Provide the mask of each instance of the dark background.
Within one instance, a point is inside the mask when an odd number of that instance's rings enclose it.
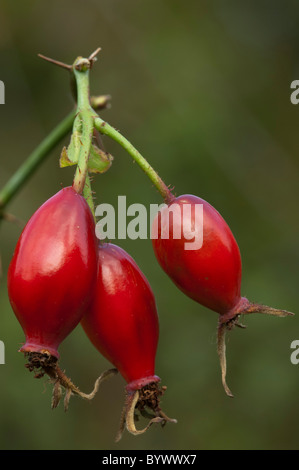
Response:
[[[299,4],[295,1],[254,1],[102,0],[1,1],[0,6],[0,78],[6,85],[6,104],[0,107],[0,186],[4,184],[35,147],[73,107],[68,73],[37,58],[39,52],[71,64],[78,55],[87,56],[100,45],[103,49],[91,75],[91,94],[112,94],[112,107],[101,114],[109,123],[119,129],[145,156],[168,184],[174,185],[176,194],[192,193],[204,198],[217,208],[229,224],[240,246],[243,264],[243,294],[253,301],[298,312],[298,199],[299,168],[298,149],[299,108],[290,103],[290,83],[299,77]],[[134,437],[126,432],[119,444],[113,443],[123,402],[124,381],[120,376],[105,383],[91,404],[73,396],[67,414],[61,407],[52,411],[50,407],[51,389],[45,379],[37,380],[24,368],[24,358],[17,350],[25,338],[8,302],[5,275],[21,229],[18,225],[1,223],[0,245],[3,268],[0,290],[0,337],[6,347],[6,365],[0,365],[0,448],[10,449],[298,449],[299,407],[298,403],[299,367],[290,363],[290,343],[299,337],[299,316],[283,319],[254,315],[244,319],[248,329],[232,331],[228,341],[228,382],[236,397],[230,400],[222,389],[216,346],[217,315],[184,296],[163,273],[154,258],[150,240],[122,240],[118,243],[133,256],[149,280],[155,293],[160,317],[160,339],[155,370],[168,388],[162,407],[178,424],[151,428],[144,436]],[[106,202],[116,205],[118,195],[127,195],[127,203],[162,203],[160,196],[128,154],[106,137],[104,146],[115,157],[111,171],[94,179],[97,203]],[[58,160],[62,146],[68,143],[68,137],[52,153],[8,207],[9,211],[25,222],[41,204],[65,185],[71,185],[74,169],[59,169]],[[88,341],[79,325],[60,347],[61,365],[83,391],[89,392],[97,375],[110,366]]]

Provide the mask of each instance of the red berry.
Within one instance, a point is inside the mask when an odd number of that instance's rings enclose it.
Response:
[[[236,241],[229,227],[220,214],[209,203],[198,197],[191,195],[184,195],[172,199],[170,203],[159,212],[154,220],[152,230],[152,242],[155,254],[160,265],[176,285],[180,289],[188,296],[203,305],[219,314],[218,349],[221,363],[223,384],[227,394],[233,396],[225,382],[226,368],[224,335],[227,328],[231,329],[233,325],[241,326],[238,321],[240,314],[255,313],[265,313],[280,316],[290,315],[290,312],[250,303],[245,297],[241,297],[241,283],[242,271],[240,251]],[[203,209],[203,218],[196,216],[197,210],[200,205]],[[199,247],[191,249],[192,239],[197,240]]]
[[[154,221],[153,231],[157,230],[158,238],[152,240],[155,254],[162,268],[183,292],[201,304],[223,315],[227,314],[240,300],[241,278],[241,258],[238,246],[230,229],[222,217],[210,204],[196,196],[189,195],[176,198],[162,212],[162,217],[168,216],[163,220],[160,212]],[[203,216],[204,220],[203,231],[203,246],[198,249],[186,249],[188,243],[192,242],[192,233],[195,229],[200,237],[201,221],[198,221],[198,227],[195,227],[195,205],[203,204]],[[164,229],[168,219],[169,209],[174,207],[174,203],[178,205],[179,213],[170,219],[169,234],[169,239],[161,238],[161,233]],[[185,237],[183,232],[181,238],[172,238],[177,228],[181,234],[183,224],[185,228]],[[183,209],[187,204],[191,208],[189,212]]]
[[[8,272],[8,291],[11,304],[16,316],[26,334],[26,341],[20,350],[24,352],[34,352],[51,355],[58,358],[58,346],[79,323],[91,300],[97,267],[97,240],[95,236],[95,224],[90,210],[84,198],[75,192],[71,186],[61,190],[42,205],[32,216],[25,227],[18,241]]]
[[[154,295],[148,281],[135,262],[123,249],[113,244],[104,244],[99,248],[97,284],[91,308],[82,319],[81,323],[90,340],[103,356],[107,358],[119,371],[126,381],[127,403],[119,437],[119,439],[126,421],[128,430],[134,434],[138,434],[147,430],[137,431],[134,424],[133,413],[135,406],[142,412],[146,405],[152,407],[156,415],[155,422],[164,422],[168,419],[160,409],[158,396],[164,391],[158,388],[159,377],[155,375],[155,361],[159,332],[159,325]],[[149,399],[145,399],[146,394],[149,394]]]

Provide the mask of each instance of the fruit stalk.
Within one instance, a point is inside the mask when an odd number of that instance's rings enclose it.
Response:
[[[82,194],[88,172],[88,162],[92,140],[94,125],[94,121],[91,112],[89,93],[89,73],[90,63],[87,59],[77,58],[72,69],[76,80],[77,90],[77,115],[81,121],[82,125],[81,142],[82,143],[79,154],[78,161],[73,183],[73,187],[77,193]]]
[[[145,173],[149,178],[154,185],[166,203],[172,202],[173,196],[168,186],[164,182],[154,169],[135,147],[118,131],[114,128],[107,122],[103,120],[96,114],[94,122],[95,127],[101,134],[109,136],[111,138],[124,148]]]

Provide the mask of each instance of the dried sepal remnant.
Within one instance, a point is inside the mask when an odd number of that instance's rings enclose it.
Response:
[[[53,388],[52,397],[51,408],[53,409],[57,407],[58,406],[63,394],[62,388],[60,383],[58,379],[57,379],[54,384]]]
[[[34,378],[41,378],[45,375],[48,375],[53,386],[51,407],[55,408],[58,406],[63,395],[63,389],[65,390],[64,407],[65,411],[67,411],[70,399],[72,395],[77,395],[86,400],[92,400],[96,394],[102,382],[118,373],[117,369],[110,369],[102,373],[95,382],[93,390],[88,394],[83,392],[72,382],[70,378],[66,376],[65,372],[60,369],[57,358],[46,353],[30,352],[26,352],[25,356],[28,362],[24,365],[31,372],[35,372]]]
[[[239,322],[240,316],[255,313],[265,314],[282,318],[295,315],[293,313],[285,310],[277,309],[260,304],[250,303],[247,299],[243,298],[241,304],[235,310],[228,321],[224,315],[219,317],[217,349],[220,363],[221,370],[222,382],[225,392],[228,396],[233,398],[233,395],[227,384],[226,379],[227,366],[226,357],[226,346],[225,342],[226,332],[231,331],[234,327],[245,328],[247,327]]]
[[[145,433],[153,423],[160,423],[162,427],[168,422],[177,423],[176,419],[169,418],[162,410],[160,406],[160,397],[167,391],[165,386],[160,387],[158,383],[151,383],[138,390],[126,390],[125,397],[125,404],[123,408],[118,432],[115,439],[117,443],[121,438],[126,427],[127,431],[136,436]],[[146,426],[141,429],[137,429],[135,422],[139,420],[138,412],[144,417],[150,420]]]

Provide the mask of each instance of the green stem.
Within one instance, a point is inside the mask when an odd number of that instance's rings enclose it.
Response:
[[[79,153],[78,162],[73,182],[73,187],[79,194],[83,193],[94,215],[94,208],[89,176],[88,175],[88,163],[94,128],[95,128],[102,134],[107,135],[121,145],[137,163],[149,178],[164,199],[166,203],[171,202],[174,197],[169,189],[157,173],[135,147],[118,131],[100,118],[95,112],[90,105],[89,86],[89,70],[92,64],[92,58],[86,59],[78,57],[72,66],[67,66],[72,72],[75,79],[77,91],[77,110],[69,114],[41,143],[21,166],[3,188],[0,192],[0,213],[12,198],[21,188],[44,159],[60,140],[70,131],[73,123],[73,130],[77,127],[81,128],[81,145]]]
[[[89,206],[93,215],[95,222],[96,222],[95,214],[95,210],[92,193],[90,178],[88,174],[87,174],[83,191],[83,195]]]
[[[27,181],[37,168],[45,159],[48,155],[55,147],[68,133],[71,130],[75,115],[75,111],[72,111],[69,115],[64,118],[48,135],[29,156],[13,175],[5,185],[0,192],[0,211],[4,209],[6,206]]]
[[[167,203],[171,202],[174,197],[168,187],[151,166],[148,162],[132,144],[118,131],[105,121],[104,121],[96,114],[94,122],[95,128],[102,134],[107,135],[123,147],[146,174],[157,189],[165,201]]]
[[[76,81],[77,89],[77,113],[82,122],[81,144],[78,161],[73,183],[73,188],[80,194],[82,194],[87,176],[88,176],[88,162],[92,140],[94,125],[94,121],[93,116],[90,111],[91,110],[89,98],[89,69],[84,67],[79,67],[81,58],[79,58],[74,62],[73,70]]]

